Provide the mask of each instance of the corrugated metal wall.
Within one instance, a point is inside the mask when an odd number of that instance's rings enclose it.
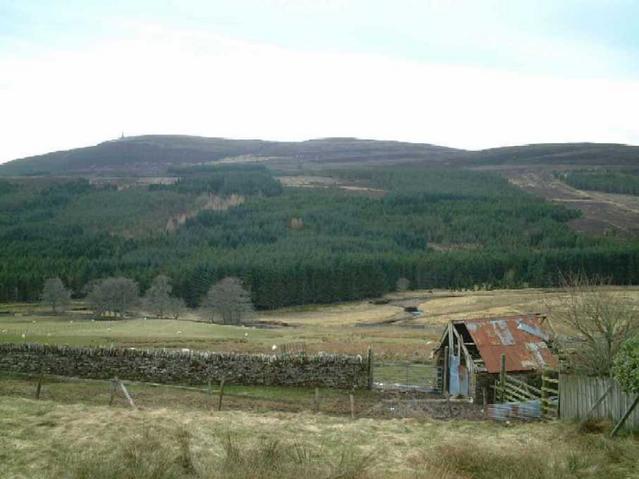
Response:
[[[635,395],[624,393],[617,382],[611,379],[561,374],[559,386],[560,390],[560,418],[565,419],[584,419],[600,397],[612,386],[612,388],[605,398],[592,413],[591,417],[595,418],[610,419],[616,423],[624,414],[635,400]],[[625,422],[624,429],[639,429],[639,405]]]

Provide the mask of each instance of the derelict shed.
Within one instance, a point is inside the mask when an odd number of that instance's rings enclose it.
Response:
[[[482,388],[487,390],[489,399],[493,397],[491,386],[498,380],[501,369],[501,359],[504,354],[506,372],[528,382],[539,375],[545,367],[555,368],[559,365],[557,357],[547,348],[550,335],[544,326],[545,317],[537,314],[515,316],[451,321],[444,332],[438,347],[434,352],[438,373],[438,387],[440,391],[449,393],[454,396],[472,397],[478,400],[482,399]]]

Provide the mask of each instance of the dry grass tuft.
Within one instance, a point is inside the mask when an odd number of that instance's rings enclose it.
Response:
[[[558,479],[563,476],[556,473],[558,469],[541,457],[538,451],[513,449],[495,450],[485,446],[480,446],[470,443],[440,445],[436,449],[436,453],[425,458],[426,463],[443,472],[445,477],[481,479],[509,478],[544,479]]]
[[[111,449],[88,449],[69,453],[62,464],[57,465],[58,476],[70,479],[170,479],[184,477],[188,477],[192,470],[191,459],[184,457],[184,451],[174,448],[171,442],[148,429],[144,429],[142,434],[130,436],[119,442]],[[180,432],[176,436],[177,441],[184,440],[184,435]]]
[[[326,451],[316,450],[306,444],[298,442],[290,444],[283,443],[277,439],[270,439],[254,445],[240,442],[231,435],[227,435],[223,444],[225,454],[219,476],[210,476],[222,479],[238,478],[257,479],[301,478],[312,479],[319,478],[332,479],[364,479],[369,477],[368,471],[374,463],[371,456],[358,453],[354,448],[346,447],[336,459],[331,460]]]
[[[285,443],[275,439],[256,442],[238,438],[228,433],[222,439],[222,456],[209,449],[200,451],[197,456],[193,452],[191,435],[184,428],[178,428],[171,434],[160,438],[156,431],[147,428],[140,434],[124,438],[113,450],[93,449],[68,454],[63,464],[58,465],[58,476],[70,479],[290,479],[366,479],[373,462],[370,456],[360,454],[351,448],[345,448],[335,460],[331,460],[326,451],[316,450],[308,445],[300,443]]]
[[[514,444],[498,447],[488,442],[475,442],[465,441],[440,444],[434,450],[424,454],[421,460],[426,469],[437,472],[428,477],[437,477],[441,479],[567,479],[596,478],[619,479],[639,476],[628,475],[629,471],[634,470],[639,464],[636,454],[636,445],[615,441],[599,435],[584,435],[575,430],[569,437],[562,438],[570,444]]]
[[[587,419],[587,420],[580,422],[578,428],[578,432],[586,434],[602,434],[606,432],[611,430],[611,422],[600,419]]]

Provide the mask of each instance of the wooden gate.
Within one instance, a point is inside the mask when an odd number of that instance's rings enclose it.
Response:
[[[558,371],[551,369],[543,369],[540,388],[536,387],[511,375],[506,374],[504,370],[500,373],[500,377],[495,386],[495,404],[487,405],[487,415],[497,420],[516,419],[530,420],[535,419],[557,419],[559,415],[559,386]]]

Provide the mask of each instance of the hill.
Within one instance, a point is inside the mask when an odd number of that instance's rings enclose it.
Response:
[[[559,144],[535,144],[518,146],[494,148],[470,152],[458,156],[459,159],[463,158],[466,164],[475,166],[482,165],[510,165],[514,166],[553,165],[611,166],[637,166],[639,162],[639,146],[618,144],[590,143],[561,143]]]
[[[639,284],[639,206],[635,195],[630,200],[604,197],[607,193],[585,193],[567,185],[557,171],[615,165],[628,171],[638,147],[594,144],[532,145],[471,152],[420,144],[337,138],[291,143],[175,136],[143,136],[106,142],[96,146],[19,160],[0,166],[0,217],[0,301],[37,300],[45,278],[59,276],[80,296],[90,281],[119,274],[132,277],[145,289],[156,274],[168,274],[174,282],[174,291],[191,307],[197,306],[211,284],[229,275],[243,278],[258,309],[271,309],[294,304],[326,303],[372,297],[394,290],[399,279],[408,279],[412,288],[452,288],[550,286],[559,283],[562,274],[577,271],[608,277],[617,284]],[[634,173],[607,176],[609,182]]]
[[[428,144],[346,138],[328,138],[294,142],[283,142],[256,140],[240,140],[179,135],[145,135],[103,142],[95,146],[55,152],[14,160],[0,165],[0,175],[9,176],[68,175],[163,176],[171,167],[224,162],[260,161],[284,171],[372,165],[384,165],[415,164],[437,166],[443,165],[472,167],[544,165],[621,166],[634,166],[639,164],[639,147],[630,145],[585,143],[537,144],[469,151]]]
[[[82,175],[117,174],[146,176],[164,174],[169,167],[219,162],[223,160],[240,162],[245,160],[268,161],[280,167],[298,168],[302,162],[307,166],[317,163],[340,164],[384,163],[400,161],[428,161],[439,162],[461,151],[434,145],[389,141],[364,140],[352,138],[331,138],[311,140],[300,142],[279,142],[256,140],[239,140],[172,135],[148,135],[103,142],[95,146],[56,152],[14,160],[0,166],[0,175]]]

